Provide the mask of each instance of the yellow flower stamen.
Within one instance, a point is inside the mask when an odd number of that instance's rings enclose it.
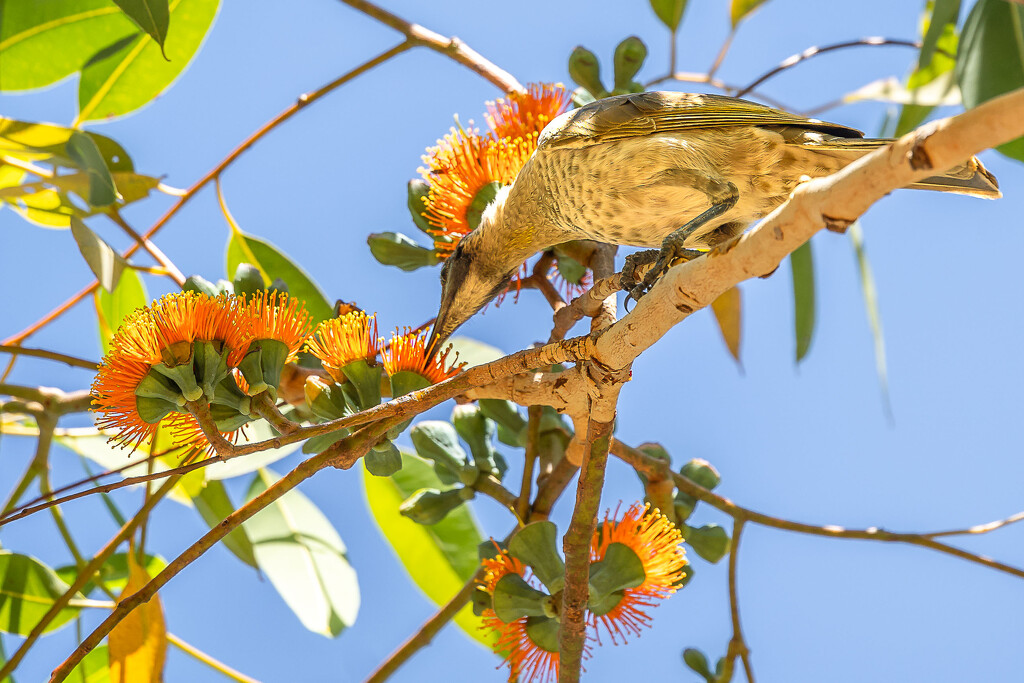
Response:
[[[375,315],[368,316],[362,311],[353,311],[342,316],[321,322],[306,342],[306,350],[318,358],[336,381],[344,381],[334,376],[346,365],[361,360],[373,364],[380,350],[383,339],[378,336],[378,329]]]
[[[409,371],[417,373],[433,383],[437,383],[456,375],[462,368],[462,364],[456,364],[457,356],[449,367],[445,369],[447,358],[451,352],[451,347],[440,353],[428,357],[426,346],[428,331],[414,332],[406,327],[406,334],[399,334],[397,329],[392,334],[391,342],[381,351],[384,366],[389,376],[401,371]]]

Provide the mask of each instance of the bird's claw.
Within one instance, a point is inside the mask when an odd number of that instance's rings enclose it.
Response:
[[[670,235],[664,242],[661,250],[649,250],[632,254],[627,257],[620,280],[621,289],[629,291],[623,304],[628,314],[629,310],[629,301],[638,302],[653,286],[656,281],[663,275],[677,262],[683,262],[691,260],[705,253],[699,250],[684,247],[672,240]],[[637,268],[653,262],[653,266],[646,273],[642,280],[638,282],[636,276]]]

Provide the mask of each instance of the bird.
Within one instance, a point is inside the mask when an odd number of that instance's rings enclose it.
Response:
[[[861,131],[839,124],[808,118],[745,100],[721,95],[653,91],[607,97],[557,116],[541,131],[536,149],[511,183],[499,190],[475,229],[464,236],[441,268],[441,302],[427,348],[436,350],[454,331],[508,286],[524,261],[536,253],[571,240],[587,239],[609,244],[656,248],[632,256],[623,270],[622,286],[638,300],[675,261],[693,258],[733,238],[786,201],[797,185],[807,179],[830,175],[860,157],[893,141],[865,138]],[[994,199],[1000,197],[997,180],[975,157],[960,166],[908,186]],[[631,276],[637,264],[654,264],[640,283]]]

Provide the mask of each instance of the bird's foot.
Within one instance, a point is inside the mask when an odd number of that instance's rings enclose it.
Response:
[[[649,291],[657,279],[667,272],[675,264],[688,261],[702,255],[705,251],[684,247],[682,239],[674,239],[674,233],[664,240],[661,250],[647,250],[627,256],[620,280],[621,287],[629,292],[625,302],[627,309],[629,300],[638,301]],[[636,276],[641,267],[649,265],[654,263],[641,280]]]

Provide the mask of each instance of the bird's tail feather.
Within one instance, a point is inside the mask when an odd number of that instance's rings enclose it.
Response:
[[[996,199],[1002,197],[996,177],[985,168],[975,156],[970,160],[943,173],[907,186],[912,189],[921,189],[961,194],[991,199]],[[889,139],[855,138],[832,138],[827,141],[814,144],[815,149],[848,154],[856,158],[893,141]]]

